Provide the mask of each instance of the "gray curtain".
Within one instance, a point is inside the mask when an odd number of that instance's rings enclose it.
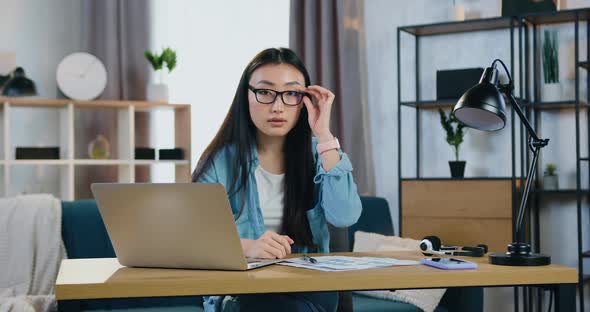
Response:
[[[353,0],[291,0],[290,25],[290,47],[302,58],[310,73],[312,84],[318,84],[328,88],[336,95],[331,122],[332,130],[339,139],[343,148],[350,156],[354,169],[354,175],[360,194],[375,194],[374,171],[370,139],[370,128],[368,124],[368,111],[366,91],[366,69],[363,18],[363,1]]]
[[[108,99],[141,100],[145,99],[145,89],[149,73],[148,63],[143,56],[143,52],[150,47],[150,2],[142,0],[84,0],[82,8],[83,20],[83,39],[82,43],[87,52],[92,53],[104,62],[108,73],[108,84],[101,98]]]
[[[96,56],[104,63],[107,71],[107,86],[100,98],[115,100],[145,100],[145,88],[149,78],[149,65],[143,56],[144,51],[150,47],[150,2],[142,0],[82,0],[82,44],[83,50]],[[110,142],[111,148],[111,158],[119,158],[117,147],[117,111],[105,109],[103,110],[81,111],[76,114],[76,145],[83,148],[76,148],[79,157],[86,158],[85,147],[99,134],[105,135]],[[118,173],[115,167],[96,168],[91,167],[76,171],[77,176],[76,181],[83,181],[81,185],[76,185],[76,198],[91,198],[88,185],[93,182],[102,181],[116,181]],[[146,113],[136,113],[136,146],[147,146],[149,142],[147,127],[149,118]],[[140,181],[149,179],[147,168],[137,167],[136,172],[136,180]]]

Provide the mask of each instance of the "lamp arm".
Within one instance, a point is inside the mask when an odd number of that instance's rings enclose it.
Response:
[[[509,71],[503,61],[499,59],[495,59],[491,64],[491,68],[495,69],[498,62],[503,68],[508,78],[508,84],[500,84],[497,80],[494,82],[497,86],[500,92],[504,93],[506,97],[514,108],[521,121],[525,126],[529,134],[533,139],[533,145],[541,144],[545,144],[542,146],[546,146],[548,142],[548,139],[543,140],[539,138],[536,132],[526,117],[512,94],[514,87],[513,81]]]
[[[517,241],[520,241],[524,219],[524,213],[526,209],[527,205],[528,198],[533,180],[535,175],[536,170],[535,170],[537,162],[539,156],[539,152],[542,146],[536,146],[533,150],[533,156],[532,161],[528,169],[528,170],[525,188],[522,197],[518,213],[516,224],[516,237]]]
[[[523,123],[529,134],[533,139],[535,141],[542,141],[538,136],[536,132],[524,114],[521,108],[512,94],[511,86],[505,85],[501,85],[499,88],[501,92],[503,92],[508,99],[511,104],[514,108],[522,123]]]
[[[517,241],[520,240],[524,218],[524,214],[527,204],[529,194],[536,170],[535,171],[539,155],[540,149],[548,145],[549,139],[540,139],[513,96],[509,86],[505,85],[499,88],[506,96],[515,110],[521,121],[525,126],[532,139],[530,146],[533,152],[533,158],[528,170],[526,178],[526,183],[518,213],[516,225],[516,235]]]

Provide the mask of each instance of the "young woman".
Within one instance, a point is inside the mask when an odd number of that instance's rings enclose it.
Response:
[[[243,73],[229,111],[218,133],[202,155],[192,178],[194,182],[221,183],[226,187],[245,257],[271,259],[282,258],[291,253],[329,252],[329,236],[327,222],[337,227],[346,227],[355,223],[361,212],[361,204],[352,175],[352,167],[347,155],[342,152],[336,138],[331,134],[329,120],[335,94],[320,86],[310,85],[309,75],[301,60],[290,50],[285,48],[277,49],[272,48],[260,52],[248,65]],[[205,309],[212,311],[237,307],[241,310],[308,311],[336,311],[338,293],[297,293],[286,294],[248,295],[222,298],[218,296],[205,298]]]

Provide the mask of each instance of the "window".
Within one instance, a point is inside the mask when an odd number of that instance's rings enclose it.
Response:
[[[288,47],[289,39],[289,0],[211,1],[176,1],[152,0],[152,49],[160,51],[168,45],[177,51],[178,66],[166,80],[169,88],[171,103],[188,103],[192,105],[192,152],[191,169],[195,166],[198,159],[219,128],[229,108],[242,72],[247,64],[256,53],[268,47]],[[173,131],[171,113],[163,112],[154,115],[151,120],[154,126],[150,134],[152,146],[161,148],[174,146],[173,135],[164,131]],[[151,174],[154,181],[172,181],[174,177],[169,176],[173,170],[159,170],[155,167]]]

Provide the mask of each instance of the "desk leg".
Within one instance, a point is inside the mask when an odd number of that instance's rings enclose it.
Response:
[[[565,312],[576,311],[576,284],[561,284],[554,286],[555,292],[555,312]]]
[[[519,312],[519,288],[517,285],[515,288],[514,286],[513,292],[514,312]]]

